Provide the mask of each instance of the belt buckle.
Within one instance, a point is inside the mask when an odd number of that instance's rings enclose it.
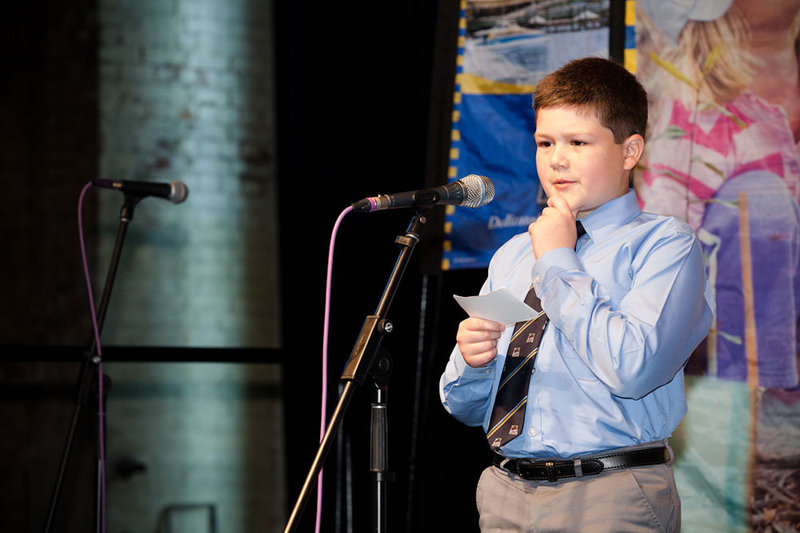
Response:
[[[516,467],[515,469],[517,474],[526,479],[530,479],[531,480],[536,479],[536,472],[535,467],[537,466],[537,462],[535,460],[522,458],[516,460]]]
[[[518,459],[516,465],[517,474],[524,478],[532,480],[545,479],[551,482],[555,482],[560,479],[556,471],[555,462],[550,460],[542,461],[527,459]]]

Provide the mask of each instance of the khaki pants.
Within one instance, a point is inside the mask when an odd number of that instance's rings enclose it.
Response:
[[[494,466],[488,468],[483,472],[478,485],[476,497],[482,533],[513,532],[626,533],[649,532],[671,533],[680,531],[680,501],[670,464],[663,464],[603,472],[597,475],[566,479],[555,482],[539,481],[528,481]]]

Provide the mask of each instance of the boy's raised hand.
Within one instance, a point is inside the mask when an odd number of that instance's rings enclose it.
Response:
[[[456,337],[457,343],[465,361],[470,367],[486,367],[497,355],[497,341],[505,329],[505,324],[485,319],[471,317],[462,321],[459,325]]]
[[[553,195],[548,200],[547,206],[542,211],[540,216],[529,226],[528,231],[532,241],[534,254],[537,259],[546,252],[553,249],[563,247],[574,248],[577,240],[577,232],[575,223],[577,213],[573,212],[566,200],[561,195]]]

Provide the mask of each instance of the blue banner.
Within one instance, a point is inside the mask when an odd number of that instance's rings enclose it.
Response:
[[[464,95],[462,100],[460,127],[469,134],[452,145],[459,155],[457,166],[460,175],[473,173],[490,177],[495,185],[495,200],[480,209],[453,208],[448,210],[447,222],[449,249],[445,250],[446,268],[474,268],[487,266],[493,251],[515,234],[525,231],[541,209],[537,199],[539,187],[534,163],[535,145],[533,140],[534,120],[530,94],[515,95]]]
[[[563,2],[545,7],[533,5],[528,1],[463,1],[459,29],[459,50],[454,108],[449,179],[453,181],[469,174],[479,174],[491,179],[495,188],[495,198],[491,203],[478,209],[448,207],[446,218],[442,270],[486,267],[497,248],[515,234],[525,232],[546,203],[539,185],[535,166],[534,117],[532,99],[536,84],[542,77],[572,59],[589,55],[608,57],[608,2],[586,1]]]

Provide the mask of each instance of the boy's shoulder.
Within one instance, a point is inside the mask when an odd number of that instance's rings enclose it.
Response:
[[[514,235],[499,247],[495,252],[494,257],[499,257],[508,260],[516,258],[523,258],[533,254],[532,242],[530,236],[527,232],[523,232]]]
[[[625,243],[623,247],[627,250],[633,265],[649,261],[655,251],[660,250],[656,256],[661,257],[664,253],[675,259],[692,254],[698,244],[697,236],[691,227],[683,221],[672,216],[643,212],[630,224],[626,234],[617,236]]]
[[[494,271],[495,273],[513,271],[519,268],[525,268],[530,269],[534,261],[534,257],[532,243],[529,235],[526,231],[514,235],[499,247],[492,256],[489,267],[490,271]]]
[[[642,211],[638,218],[641,224],[648,227],[651,231],[659,233],[665,233],[669,235],[681,234],[694,237],[694,231],[687,223],[673,216],[653,213]]]

